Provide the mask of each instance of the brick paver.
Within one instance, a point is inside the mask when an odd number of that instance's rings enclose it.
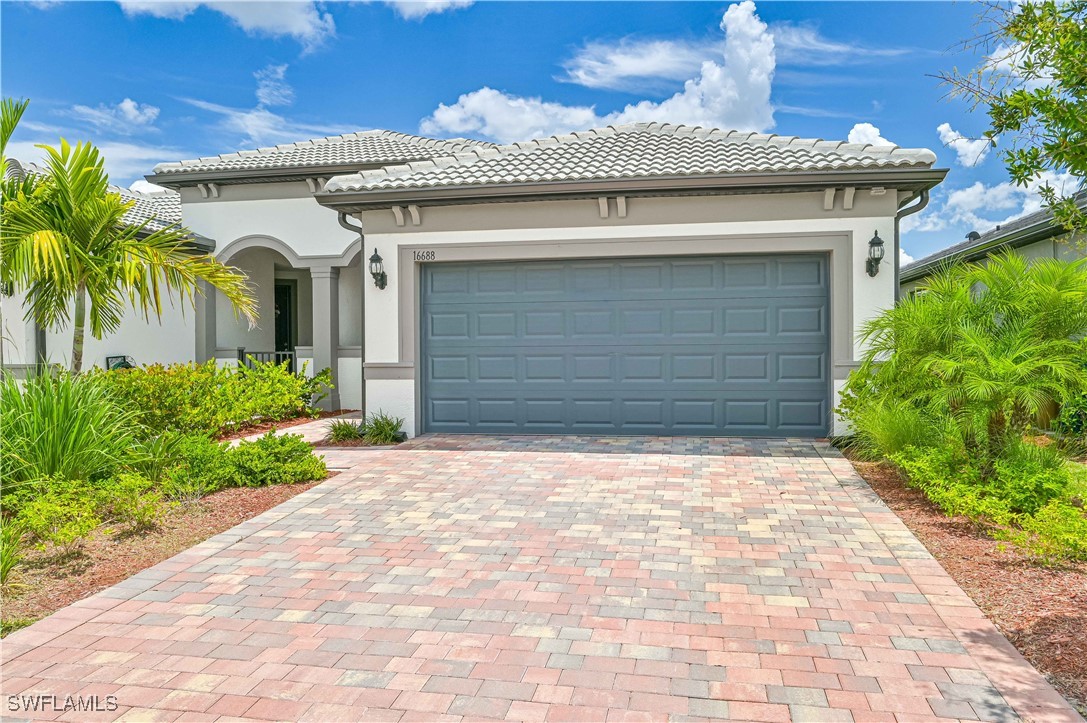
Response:
[[[2,641],[4,710],[46,694],[61,708],[67,696],[116,696],[116,711],[40,711],[25,717],[64,720],[155,719],[453,720],[487,718],[606,721],[729,717],[746,720],[1080,720],[1073,710],[1015,651],[843,459],[822,441],[678,438],[495,438],[434,436],[389,450],[339,451],[346,472],[268,512],[17,633]]]

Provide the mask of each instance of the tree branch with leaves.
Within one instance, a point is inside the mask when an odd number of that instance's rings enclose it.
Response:
[[[984,54],[984,61],[968,74],[953,70],[938,76],[952,88],[952,95],[970,100],[975,108],[985,106],[991,124],[984,137],[1000,140],[1009,146],[1002,156],[1014,184],[1024,187],[1043,181],[1038,191],[1058,223],[1073,231],[1087,232],[1087,214],[1074,197],[1087,179],[1087,0],[1047,0],[1017,4],[985,2],[979,20],[981,33],[963,46]],[[1044,179],[1052,173],[1069,173],[1076,182],[1074,188],[1055,188]]]

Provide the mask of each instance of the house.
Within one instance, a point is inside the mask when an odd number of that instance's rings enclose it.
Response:
[[[366,406],[405,417],[407,432],[822,436],[832,432],[832,409],[858,354],[857,331],[865,321],[895,302],[898,218],[926,203],[928,191],[945,177],[930,150],[854,144],[653,123],[609,127],[500,147],[474,146],[447,156],[332,177],[315,198],[365,235],[371,278],[361,295]]]
[[[961,261],[974,262],[982,261],[992,254],[1010,249],[1030,259],[1043,258],[1070,260],[1087,256],[1083,238],[1073,239],[1073,234],[1061,226],[1054,224],[1052,213],[1047,208],[997,226],[983,234],[972,232],[963,241],[903,266],[900,272],[901,293],[906,295],[916,291],[933,272],[950,264]],[[1087,210],[1087,190],[1075,195],[1078,207]]]
[[[147,180],[170,189],[157,203],[178,203],[183,224],[213,244],[216,257],[247,272],[258,295],[260,324],[251,330],[215,292],[188,312],[178,309],[157,326],[134,316],[117,336],[89,345],[87,360],[100,366],[108,355],[129,355],[137,363],[217,359],[223,365],[254,357],[334,370],[337,395],[326,401],[330,407],[380,409],[405,418],[407,433],[440,432],[822,436],[835,431],[832,410],[859,352],[855,334],[863,322],[895,303],[899,218],[920,208],[944,175],[931,151],[652,123],[614,126],[505,146],[463,139],[437,140],[377,130],[158,165]],[[48,340],[51,359],[68,347]]]

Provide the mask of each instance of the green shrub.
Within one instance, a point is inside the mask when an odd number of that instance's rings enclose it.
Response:
[[[1068,263],[1049,258],[1029,261],[1013,252],[993,256],[984,264],[962,264],[944,269],[927,279],[922,292],[907,298],[864,325],[865,350],[860,366],[851,376],[839,413],[856,426],[864,419],[853,419],[857,412],[877,406],[908,404],[935,416],[949,415],[958,429],[958,436],[981,454],[985,472],[1006,446],[1022,436],[1056,404],[1067,404],[1087,389],[1087,339],[1087,259]]]
[[[368,444],[377,445],[386,445],[397,444],[404,441],[405,436],[402,430],[404,419],[391,416],[379,410],[378,412],[369,416],[364,423],[363,437]]]
[[[364,425],[352,420],[336,419],[329,426],[329,430],[328,439],[333,442],[341,442],[359,440],[363,438],[364,434]]]
[[[900,452],[911,446],[921,448],[933,447],[942,444],[949,434],[953,434],[946,419],[941,419],[920,410],[908,403],[894,400],[879,400],[857,408],[853,413],[854,436],[851,442],[854,449],[862,456],[868,459],[878,459],[887,458]]]
[[[182,502],[192,502],[232,484],[234,470],[230,457],[231,450],[228,444],[216,442],[204,435],[190,434],[178,439],[175,452],[178,464],[166,473],[163,485],[163,490],[167,497]]]
[[[1050,501],[1033,515],[1023,517],[1017,527],[1001,529],[997,536],[1009,541],[1033,555],[1046,561],[1055,562],[1066,560],[1087,560],[1087,516],[1082,509],[1063,500]]]
[[[161,493],[155,490],[151,481],[137,474],[123,473],[99,486],[97,494],[101,509],[112,518],[134,530],[144,530],[157,526],[167,512]]]
[[[63,479],[91,481],[108,477],[134,457],[137,436],[141,431],[133,414],[118,405],[106,386],[95,378],[62,373],[30,377],[22,387],[9,375],[0,379],[0,407],[3,411],[3,432],[0,436],[0,474],[6,492],[12,484],[52,477]]]
[[[1006,502],[1012,512],[1033,515],[1053,500],[1063,497],[1069,489],[1072,479],[1071,468],[1055,447],[1041,447],[1019,441],[1008,446],[1001,457],[995,462],[994,472],[989,481],[989,493],[999,496]]]
[[[299,435],[284,434],[280,435],[270,432],[253,441],[243,441],[230,452],[230,461],[233,468],[233,484],[252,487],[274,484],[286,484],[321,479],[327,474],[323,459],[314,454],[311,446]]]
[[[18,521],[26,526],[27,531],[38,541],[42,549],[50,543],[66,554],[73,552],[81,546],[86,536],[101,523],[95,509],[95,490],[86,483],[53,478],[39,482],[42,488],[39,495],[25,504],[20,511]]]
[[[143,439],[139,442],[136,449],[137,456],[134,461],[129,464],[130,469],[145,477],[153,483],[158,484],[163,482],[168,472],[182,462],[180,448],[184,436],[173,432],[163,432]]]
[[[1079,395],[1065,401],[1055,425],[1056,429],[1061,433],[1080,438],[1087,444],[1087,391]]]
[[[26,533],[26,524],[20,520],[5,520],[0,522],[0,588],[6,588],[13,579],[14,572],[23,559],[23,539]]]
[[[254,362],[252,367],[217,367],[215,360],[202,364],[153,365],[139,368],[95,372],[133,414],[137,414],[142,424],[154,431],[199,432],[217,435],[238,430],[262,422],[283,420],[313,413],[312,406],[316,391],[330,383],[331,375],[325,370],[311,379],[303,373],[291,373],[287,364]]]

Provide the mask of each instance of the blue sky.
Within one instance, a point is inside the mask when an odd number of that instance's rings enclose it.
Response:
[[[951,99],[932,75],[944,69],[974,67],[981,58],[958,46],[975,33],[976,6],[970,3],[816,2],[496,2],[460,0],[421,2],[61,2],[41,0],[0,4],[0,80],[5,95],[32,99],[31,107],[9,153],[32,160],[39,155],[32,144],[89,139],[102,147],[113,182],[128,186],[161,162],[372,128],[447,137],[470,136],[506,142],[625,120],[669,120],[802,136],[882,142],[933,149],[950,176],[934,194],[930,209],[904,225],[903,248],[916,258],[960,240],[970,229],[982,230],[1039,207],[1036,194],[1010,185],[998,152],[969,142],[986,128],[985,115]]]

